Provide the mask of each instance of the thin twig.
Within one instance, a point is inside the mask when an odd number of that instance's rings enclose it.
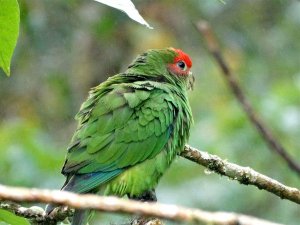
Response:
[[[208,49],[213,56],[216,61],[221,69],[223,74],[231,89],[231,90],[243,108],[249,119],[269,146],[269,148],[275,152],[283,158],[287,162],[288,166],[300,176],[300,166],[289,154],[287,150],[283,147],[281,143],[277,140],[269,129],[255,112],[252,106],[246,97],[236,78],[230,69],[228,65],[222,55],[220,48],[213,31],[209,24],[205,21],[201,21],[196,25],[197,29],[201,32],[207,44]]]
[[[248,216],[234,213],[220,212],[209,212],[197,209],[193,209],[170,205],[155,203],[145,203],[113,197],[106,197],[94,195],[81,195],[63,191],[53,190],[32,189],[24,188],[11,187],[0,185],[0,200],[8,200],[16,202],[38,202],[65,205],[74,208],[91,209],[108,212],[116,212],[133,214],[163,218],[176,221],[193,222],[220,225],[232,225],[236,224],[243,225],[280,225],[278,224]],[[31,214],[30,218],[33,218]]]
[[[257,172],[249,167],[243,167],[226,161],[215,155],[212,155],[206,152],[201,151],[190,146],[186,145],[184,150],[181,154],[181,156],[205,167],[212,171],[217,173],[228,177],[240,182],[242,184],[249,185],[253,185],[259,188],[267,191],[274,194],[283,199],[287,199],[300,205],[300,191],[296,188],[290,187],[283,184],[275,180]]]

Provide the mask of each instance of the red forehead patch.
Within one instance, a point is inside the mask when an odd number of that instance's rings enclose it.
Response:
[[[183,60],[190,69],[192,66],[192,62],[190,57],[186,53],[179,49],[170,48],[173,50],[177,53],[177,55],[174,60],[174,63],[176,63],[182,60],[182,62]]]

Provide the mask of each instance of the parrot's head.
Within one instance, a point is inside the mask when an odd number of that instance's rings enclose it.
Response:
[[[167,67],[170,73],[177,76],[182,76],[187,77],[192,74],[191,70],[190,70],[192,66],[192,62],[191,59],[188,54],[179,49],[171,48],[168,49],[175,54],[169,61],[167,64]]]
[[[172,75],[176,76],[183,77],[183,79],[187,80],[187,88],[189,89],[193,89],[193,86],[195,79],[192,73],[191,69],[192,65],[192,61],[189,55],[182,51],[181,49],[169,48],[171,51],[175,52],[175,58],[173,58],[173,62],[169,63],[167,68]]]
[[[191,71],[192,63],[190,56],[181,50],[170,47],[171,48],[159,49],[152,49],[145,52],[137,57],[129,67],[130,72],[136,72],[141,75],[149,79],[163,82],[167,82],[178,85],[183,84],[190,88],[193,86],[194,78]]]

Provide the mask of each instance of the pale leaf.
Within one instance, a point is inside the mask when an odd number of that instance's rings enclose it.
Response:
[[[135,7],[131,0],[94,0],[96,1],[104,4],[122,11],[126,13],[129,17],[137,22],[146,26],[151,29],[153,28],[143,19],[143,18]]]

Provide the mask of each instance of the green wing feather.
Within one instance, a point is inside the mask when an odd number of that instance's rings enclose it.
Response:
[[[78,191],[88,191],[114,177],[120,173],[125,169],[138,163],[155,156],[162,150],[168,141],[173,128],[173,123],[176,111],[175,101],[163,90],[153,86],[145,85],[129,84],[107,85],[105,83],[92,90],[88,99],[82,106],[80,111],[77,116],[77,120],[79,120],[79,126],[73,137],[62,172],[69,176],[76,175],[76,178],[70,178],[69,184],[76,183],[77,187],[83,186],[84,188],[74,188]],[[85,178],[80,180],[80,176],[86,174],[96,174],[93,176],[81,176]],[[73,189],[69,185],[66,189]],[[86,182],[84,186],[80,183]]]

